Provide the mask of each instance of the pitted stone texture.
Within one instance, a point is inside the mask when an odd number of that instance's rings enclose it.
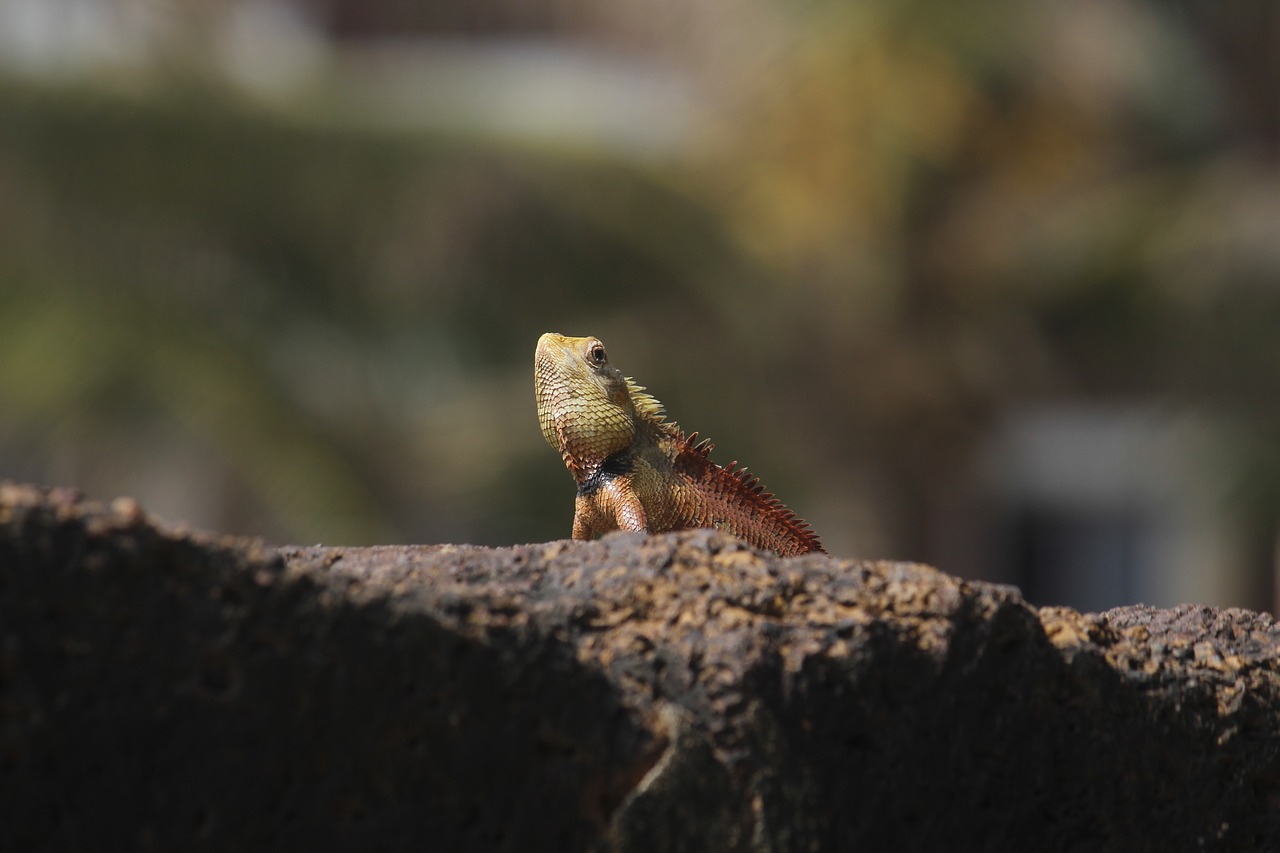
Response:
[[[132,501],[101,508],[65,491],[0,485],[0,849],[64,849],[817,850],[871,849],[1114,850],[1280,850],[1280,631],[1270,617],[1240,610],[1126,608],[1097,615],[1029,607],[1012,588],[960,581],[921,565],[840,560],[818,554],[782,561],[712,530],[490,549],[462,546],[282,549],[161,530]]]

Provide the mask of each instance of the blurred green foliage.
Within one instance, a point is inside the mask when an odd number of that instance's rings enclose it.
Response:
[[[544,522],[529,522],[529,482],[562,473],[535,430],[529,365],[536,334],[545,328],[590,326],[598,316],[665,304],[693,322],[708,307],[687,296],[698,268],[733,269],[712,219],[655,181],[621,165],[506,146],[490,140],[379,132],[283,118],[201,92],[128,99],[92,91],[10,86],[0,92],[0,176],[6,227],[0,235],[0,384],[8,440],[50,460],[59,444],[81,461],[75,480],[94,482],[96,458],[118,459],[105,491],[128,490],[128,462],[151,454],[154,429],[206,447],[232,475],[226,501],[247,504],[230,525],[277,536],[364,542],[393,538],[505,540],[537,536]]]
[[[535,428],[529,359],[540,331],[601,335],[622,367],[650,387],[684,425],[717,439],[721,461],[742,458],[818,528],[833,550],[947,561],[928,547],[938,494],[977,495],[977,456],[992,422],[1012,406],[1055,399],[1147,401],[1206,412],[1242,429],[1239,464],[1254,472],[1236,507],[1259,542],[1272,533],[1277,508],[1280,354],[1280,212],[1273,59],[1223,53],[1230,36],[1276,20],[1265,6],[1193,13],[1177,4],[1041,4],[1009,1],[965,6],[936,2],[818,3],[770,11],[772,26],[742,26],[741,43],[694,73],[712,94],[685,146],[655,161],[597,145],[547,144],[491,132],[378,126],[321,94],[286,108],[264,104],[195,73],[139,88],[9,79],[0,92],[0,474],[140,496],[153,512],[278,540],[511,542],[567,535],[572,483]]]

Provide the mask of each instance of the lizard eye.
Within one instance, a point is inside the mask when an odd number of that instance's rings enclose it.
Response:
[[[587,354],[590,361],[595,367],[603,366],[607,361],[606,351],[601,343],[597,341],[590,346]]]

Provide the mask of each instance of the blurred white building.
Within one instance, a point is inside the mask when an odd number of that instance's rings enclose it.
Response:
[[[699,109],[691,79],[643,52],[613,51],[554,31],[524,33],[495,25],[492,32],[451,32],[447,17],[437,32],[407,33],[368,31],[342,32],[342,20],[322,20],[318,4],[288,0],[213,0],[167,3],[144,0],[0,0],[0,66],[11,73],[44,77],[82,77],[113,74],[139,83],[179,53],[187,63],[195,59],[234,86],[286,109],[322,108],[328,113],[336,109],[353,120],[382,127],[442,129],[502,134],[531,141],[606,147],[640,157],[660,157],[686,142]]]
[[[1190,602],[1225,605],[1252,598],[1255,582],[1241,544],[1238,521],[1227,515],[1231,492],[1240,484],[1232,472],[1222,433],[1200,419],[1138,408],[1060,407],[1011,413],[989,445],[987,457],[997,523],[996,550],[989,558],[1037,604],[1068,604],[1084,610],[1101,610],[1125,601],[1167,606]]]

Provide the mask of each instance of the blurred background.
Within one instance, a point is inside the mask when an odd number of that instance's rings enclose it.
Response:
[[[575,487],[535,425],[532,348],[543,330],[602,337],[614,362],[651,389],[685,428],[716,439],[718,461],[742,460],[814,526],[835,555],[931,561],[952,574],[1016,583],[1037,604],[1207,603],[1275,610],[1280,454],[1280,10],[1272,0],[1092,0],[655,2],[651,0],[0,0],[0,477],[137,497],[149,511],[177,524],[298,543],[466,542],[499,545],[567,537]]]

